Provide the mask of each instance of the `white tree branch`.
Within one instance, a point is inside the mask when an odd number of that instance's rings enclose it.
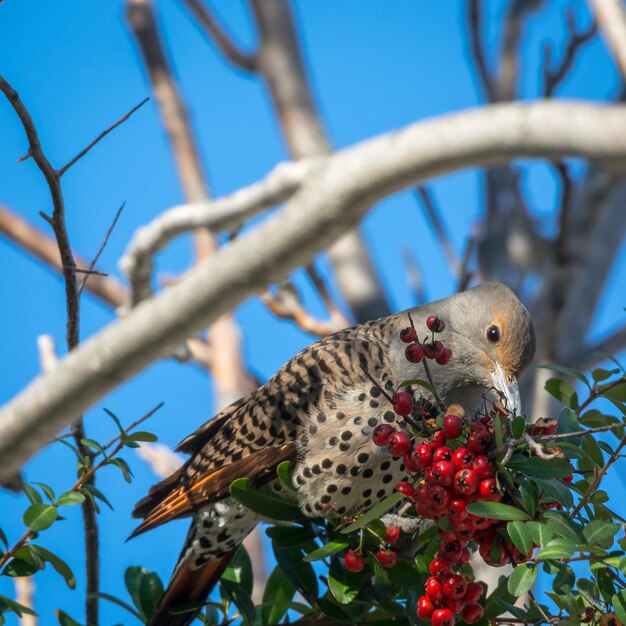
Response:
[[[151,295],[151,276],[154,264],[153,259],[154,255],[178,235],[201,228],[206,228],[214,232],[237,229],[247,219],[291,197],[303,182],[314,166],[316,159],[279,164],[264,180],[239,190],[228,196],[212,201],[195,202],[171,208],[137,231],[120,263],[120,267],[128,276],[131,288],[131,302],[133,306]]]
[[[31,455],[48,442],[53,435],[108,392],[269,282],[281,281],[293,268],[310,261],[313,255],[330,244],[361,218],[371,205],[383,197],[428,178],[465,167],[503,164],[516,157],[558,158],[576,156],[626,169],[626,107],[566,102],[541,102],[533,104],[500,104],[424,121],[340,151],[321,160],[285,207],[255,229],[237,239],[191,269],[183,279],[150,300],[142,302],[125,317],[102,330],[63,359],[49,372],[39,376],[0,410],[0,482],[9,479]]]
[[[624,7],[623,0],[587,0],[590,6],[598,24],[612,54],[620,72],[623,80],[626,81],[626,8]]]

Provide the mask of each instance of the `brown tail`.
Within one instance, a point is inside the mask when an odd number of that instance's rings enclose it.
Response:
[[[146,626],[186,626],[192,622],[201,608],[181,612],[177,612],[193,605],[201,605],[217,583],[237,549],[234,548],[221,557],[207,562],[204,566],[198,569],[192,570],[190,566],[190,559],[186,559],[176,570],[166,590]]]

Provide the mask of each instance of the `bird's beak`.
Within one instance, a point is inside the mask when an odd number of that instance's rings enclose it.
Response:
[[[494,387],[503,394],[506,401],[506,409],[517,414],[521,414],[521,401],[517,379],[506,374],[502,367],[498,361],[494,361],[494,371],[490,373]]]

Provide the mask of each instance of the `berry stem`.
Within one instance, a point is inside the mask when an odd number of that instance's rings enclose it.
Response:
[[[435,386],[430,370],[429,366],[425,358],[422,362],[424,367],[427,378],[432,388],[434,397],[438,406],[439,410],[444,414],[446,408],[442,401],[440,396]]]

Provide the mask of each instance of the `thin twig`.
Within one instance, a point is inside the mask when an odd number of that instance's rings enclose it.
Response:
[[[93,269],[108,242],[110,236],[125,206],[125,201],[119,208],[97,252],[92,261],[80,286],[78,294],[80,298],[89,277],[93,273]]]
[[[134,107],[127,113],[112,125],[105,130],[99,135],[86,147],[73,158],[64,166],[57,170],[57,175],[59,178],[80,159],[84,156],[107,135],[131,117],[134,112],[135,112],[147,102],[151,99],[147,97]]]
[[[552,67],[552,58],[553,48],[551,43],[547,43],[544,47],[543,72],[543,97],[548,98],[553,96],[556,89],[567,75],[573,66],[577,54],[582,47],[596,35],[597,31],[597,25],[594,21],[586,30],[578,31],[576,24],[576,18],[571,6],[566,12],[566,19],[568,30],[568,39],[562,59],[556,66]]]
[[[468,22],[469,28],[469,36],[472,53],[480,81],[485,92],[486,98],[488,102],[496,102],[496,93],[493,78],[487,66],[487,62],[482,39],[482,0],[469,0],[469,6]]]
[[[601,28],[603,37],[607,40],[608,46],[612,53],[617,66],[619,70],[623,81],[626,81],[626,10],[621,0],[587,0],[597,22]]]
[[[208,8],[203,5],[200,0],[183,0],[195,17],[199,25],[203,27],[225,57],[240,69],[250,72],[256,71],[256,55],[253,53],[246,53],[239,49],[230,36],[213,16]]]

